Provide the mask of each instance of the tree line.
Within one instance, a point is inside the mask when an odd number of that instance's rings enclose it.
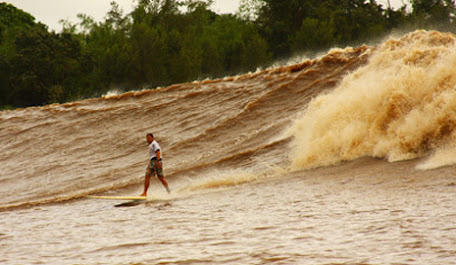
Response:
[[[210,9],[213,0],[137,0],[135,8],[130,14],[125,14],[114,1],[103,22],[97,22],[87,15],[78,14],[79,22],[62,21],[63,29],[58,33],[49,30],[47,26],[36,22],[34,17],[10,4],[0,3],[0,109],[33,106],[76,100],[101,95],[112,89],[121,91],[151,88],[200,79],[221,77],[254,70],[268,65],[275,61],[298,54],[322,51],[334,46],[355,45],[381,38],[395,29],[411,30],[420,28],[450,31],[455,28],[455,0],[413,0],[396,9],[380,4],[373,0],[243,0],[237,14],[217,14]]]

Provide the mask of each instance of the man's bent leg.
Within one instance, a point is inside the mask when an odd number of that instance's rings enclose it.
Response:
[[[167,181],[163,178],[165,177],[160,176],[162,177],[158,177],[158,178],[161,182],[167,191],[169,193],[170,193],[170,189],[169,189]]]
[[[161,161],[159,161],[155,160],[154,162],[153,160],[155,173],[160,181],[163,185],[167,191],[169,193],[170,193],[170,189],[169,189],[167,181],[164,178],[163,172],[162,165]]]

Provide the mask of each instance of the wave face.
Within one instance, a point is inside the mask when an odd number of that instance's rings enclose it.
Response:
[[[455,39],[453,35],[436,32],[417,31],[398,39],[391,39],[377,47],[362,46],[357,48],[335,49],[319,59],[224,79],[181,84],[149,91],[132,92],[70,103],[0,112],[0,209],[62,201],[81,197],[85,195],[135,187],[140,192],[147,159],[146,133],[153,132],[163,149],[165,174],[174,184],[189,178],[201,179],[206,176],[206,180],[178,187],[183,191],[234,185],[267,175],[333,164],[365,156],[380,157],[393,161],[409,159],[432,154],[429,160],[420,165],[424,169],[454,163],[456,158],[445,155],[454,151],[456,98],[455,93],[456,76],[454,72],[456,61]],[[223,177],[213,179],[214,174]]]
[[[320,95],[312,101],[291,129],[291,133],[295,138],[294,144],[295,152],[293,159],[293,166],[298,169],[332,164],[365,156],[384,158],[390,161],[400,161],[433,154],[430,159],[417,167],[425,169],[456,163],[456,133],[455,129],[456,121],[456,51],[454,35],[437,32],[416,31],[398,39],[392,39],[372,50],[368,63],[344,77],[340,84],[331,92]]]

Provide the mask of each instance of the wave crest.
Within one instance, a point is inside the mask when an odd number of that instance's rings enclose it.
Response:
[[[295,139],[294,145],[293,168],[298,169],[328,165],[365,156],[385,158],[389,161],[400,161],[430,154],[437,150],[448,148],[448,144],[456,140],[455,126],[456,122],[456,62],[455,35],[437,32],[415,31],[397,40],[393,39],[386,42],[372,52],[368,64],[358,69],[344,78],[340,85],[328,94],[321,95],[313,100],[306,110],[290,129]]]

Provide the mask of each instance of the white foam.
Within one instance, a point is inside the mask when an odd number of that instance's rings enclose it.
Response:
[[[448,141],[456,140],[455,126],[456,122],[456,61],[455,36],[438,32],[416,31],[398,39],[390,39],[373,52],[367,65],[346,76],[339,86],[330,93],[315,98],[301,117],[297,119],[290,131],[295,137],[293,167],[297,169],[327,165],[364,156],[370,156],[384,158],[390,161],[399,161],[431,154],[436,150],[433,161],[440,160],[442,165],[455,163],[456,159],[443,159],[441,154],[456,151],[455,147],[440,152],[440,148],[445,148]]]

